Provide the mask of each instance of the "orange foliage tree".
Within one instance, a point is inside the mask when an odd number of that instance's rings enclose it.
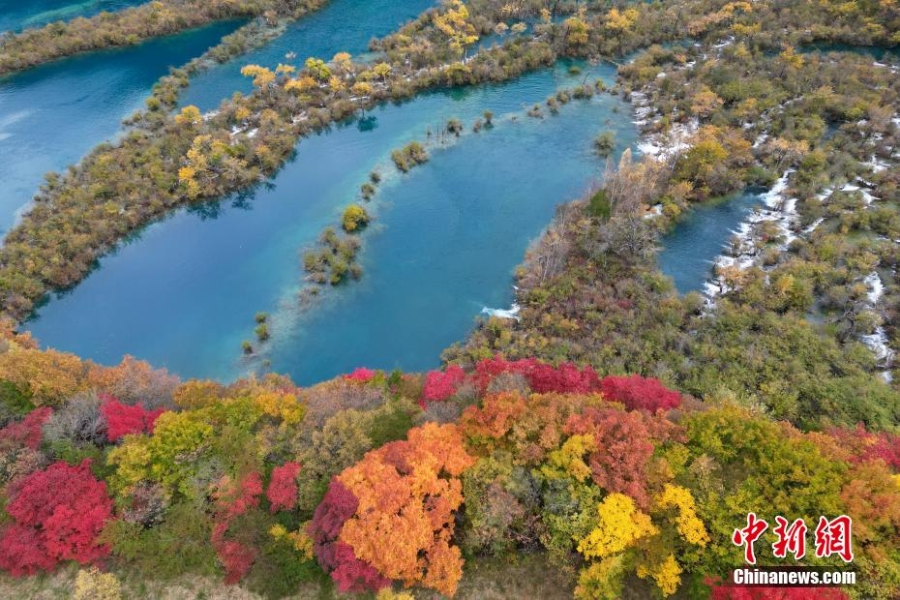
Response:
[[[430,423],[409,432],[407,441],[392,442],[366,455],[364,459],[338,476],[338,480],[359,500],[355,514],[344,523],[338,540],[352,548],[357,558],[371,565],[387,578],[401,581],[408,586],[419,585],[435,589],[449,596],[454,594],[462,574],[463,561],[459,549],[451,544],[454,528],[454,514],[463,502],[460,475],[475,462],[465,450],[461,433],[456,426]]]

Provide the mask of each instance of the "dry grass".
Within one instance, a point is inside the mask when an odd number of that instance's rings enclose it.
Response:
[[[549,564],[542,553],[519,555],[515,564],[495,559],[486,559],[468,562],[456,598],[462,600],[538,599],[543,600],[571,600],[574,582],[558,569]],[[156,600],[261,600],[260,596],[237,586],[227,586],[214,578],[185,577],[163,583],[127,578],[122,579],[123,597],[127,599],[146,598]],[[0,577],[0,598],[9,599],[50,600],[67,600],[71,599],[77,568],[70,567],[49,575],[20,579],[14,579],[4,576]],[[293,600],[316,600],[362,598],[337,594],[316,586],[299,589]],[[430,591],[414,590],[417,600],[439,599],[443,597]]]

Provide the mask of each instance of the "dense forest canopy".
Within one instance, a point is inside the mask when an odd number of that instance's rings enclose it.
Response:
[[[353,593],[389,598],[534,596],[548,584],[581,599],[630,597],[895,598],[900,592],[900,393],[894,362],[898,344],[900,64],[889,52],[875,60],[871,53],[900,44],[900,5],[893,1],[661,2],[614,6],[595,2],[450,0],[372,44],[375,60],[357,60],[345,53],[242,68],[255,91],[225,99],[213,114],[176,105],[186,72],[163,79],[120,141],[102,145],[64,174],[50,174],[30,209],[0,247],[0,494],[4,511],[0,534],[1,588],[10,596],[42,593],[39,574],[56,573],[79,599],[156,596],[191,577],[204,595],[220,581],[268,598]],[[422,91],[508,80],[564,57],[621,62],[615,86],[588,89],[630,98],[644,135],[643,157],[627,151],[589,195],[564,205],[517,272],[517,317],[483,319],[469,338],[446,350],[444,368],[420,374],[360,369],[305,389],[272,373],[228,383],[180,379],[129,357],[113,368],[40,347],[19,325],[48,292],[75,285],[123,238],[173,210],[246,189],[277,172],[301,138],[387,101],[403,101]],[[775,525],[777,516],[815,528],[822,518],[852,517],[855,586],[814,590],[744,589],[727,584],[746,551],[732,540],[751,512]],[[661,236],[699,204],[748,189],[769,189],[766,207],[753,215],[716,265],[708,295],[679,295],[655,263]],[[345,209],[340,222],[303,261],[312,277],[338,285],[350,277],[369,214],[356,203]],[[402,172],[430,160],[423,146],[409,144],[392,158]],[[771,552],[772,529],[759,538],[756,558],[762,567],[786,564]],[[846,569],[846,555],[808,553],[803,565]],[[505,591],[492,588],[517,561],[534,567]],[[75,22],[58,30],[61,46],[89,24]],[[49,33],[47,29],[4,40],[2,50]],[[616,144],[594,124],[599,154]],[[257,339],[269,337],[267,315],[257,315]],[[115,29],[141,13],[126,12],[107,22]],[[475,42],[491,34],[501,41],[479,49]],[[282,10],[259,2],[249,11]]]

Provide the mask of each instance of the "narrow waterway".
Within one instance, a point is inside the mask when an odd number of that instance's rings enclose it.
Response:
[[[307,57],[316,57],[328,60],[339,52],[348,52],[354,56],[367,53],[370,40],[388,35],[429,8],[438,4],[436,0],[331,0],[320,9],[289,25],[282,35],[261,48],[210,69],[196,76],[181,97],[181,105],[196,105],[204,111],[215,109],[222,101],[236,92],[249,93],[252,89],[251,81],[240,74],[241,67],[248,64],[257,64],[273,68],[283,62],[303,63]],[[285,57],[292,53],[297,56],[291,61]]]
[[[142,106],[154,83],[173,66],[181,65],[217,43],[222,37],[240,26],[240,21],[230,21],[146,42],[137,46],[92,53],[58,61],[0,79],[0,181],[4,182],[0,195],[0,236],[14,223],[17,212],[31,200],[48,171],[60,171],[79,160],[96,145],[115,136],[121,129],[120,121]]]
[[[82,1],[64,0],[0,0],[0,32],[7,31],[18,31],[22,29],[42,26],[55,21],[68,20],[78,17],[90,17],[104,11],[111,12],[138,5],[143,4],[146,0],[86,0]]]
[[[658,256],[658,263],[661,270],[673,279],[677,290],[683,294],[703,291],[706,283],[711,277],[714,260],[724,252],[736,229],[762,201],[761,192],[748,190],[725,198],[697,205],[667,234],[662,239],[662,249]]]

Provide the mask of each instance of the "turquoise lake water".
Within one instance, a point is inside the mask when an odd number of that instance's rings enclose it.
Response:
[[[169,66],[181,65],[218,42],[221,37],[240,26],[240,22],[233,21],[213,25],[189,32],[150,41],[134,47],[98,52],[65,59],[0,79],[0,181],[4,182],[0,196],[0,235],[14,223],[16,212],[29,202],[48,171],[59,171],[76,162],[96,145],[115,136],[120,130],[120,121],[142,106],[156,80],[168,71]]]
[[[370,112],[364,126],[359,120],[301,142],[296,157],[271,183],[243,199],[222,203],[216,210],[184,211],[147,229],[140,237],[101,261],[101,267],[76,289],[44,307],[29,327],[44,344],[112,364],[127,352],[185,376],[233,378],[247,368],[240,357],[240,341],[252,338],[253,316],[257,311],[271,312],[273,337],[267,354],[275,371],[288,373],[302,384],[324,379],[356,367],[422,369],[437,366],[441,349],[465,336],[484,307],[507,308],[512,300],[512,272],[529,244],[549,222],[556,205],[580,195],[602,173],[603,163],[592,153],[592,140],[606,128],[616,131],[619,151],[637,140],[629,106],[608,94],[564,107],[558,116],[539,120],[525,117],[523,109],[542,100],[559,87],[571,87],[586,75],[572,76],[563,65],[502,85],[429,94],[401,106],[388,105]],[[456,117],[469,125],[487,108],[498,116],[495,129],[467,135],[449,148],[433,150],[432,161],[405,176],[389,176],[372,206],[378,221],[365,236],[362,281],[328,293],[322,306],[302,316],[296,308],[296,293],[302,278],[299,255],[327,225],[334,224],[373,168],[392,174],[389,152]],[[610,82],[615,74],[611,67],[599,67],[595,73]]]
[[[615,69],[605,64],[574,75],[562,64],[505,84],[427,94],[402,105],[387,105],[300,143],[295,157],[273,180],[241,196],[179,212],[147,228],[106,258],[81,285],[50,300],[27,325],[43,344],[112,365],[127,353],[184,376],[230,380],[260,366],[241,357],[241,340],[253,340],[254,313],[270,312],[272,339],[261,353],[275,369],[306,385],[359,367],[420,370],[438,366],[441,350],[466,336],[483,308],[508,308],[513,299],[512,274],[527,248],[552,218],[555,206],[579,196],[600,179],[605,164],[592,152],[592,141],[602,130],[616,131],[617,154],[637,141],[629,105],[608,94],[564,106],[557,117],[526,118],[525,110],[557,90],[599,76],[612,83]],[[111,80],[136,67],[134,57],[108,63],[124,52],[147,52],[147,70],[163,65],[151,43],[138,48],[73,59],[0,82],[0,116],[12,97],[24,116],[0,124],[0,161],[20,167],[5,177],[21,190],[4,197],[0,209],[9,214],[33,193],[42,172],[72,162],[100,140],[115,135],[117,120],[139,105],[151,83],[133,74],[135,92],[112,109],[103,108],[94,123],[89,104],[79,107],[77,90],[89,98],[108,76]],[[291,26],[284,36],[248,56],[213,69],[195,79],[182,100],[208,110],[236,90],[249,90],[249,82],[238,73],[242,64],[276,65],[288,53],[328,57],[341,50],[363,54],[371,37],[385,34],[431,5],[431,0],[355,2],[336,0],[326,8]],[[373,168],[386,176],[370,208],[377,220],[364,235],[363,281],[328,291],[314,311],[300,311],[296,298],[304,277],[299,258],[326,226],[335,224]],[[702,285],[713,259],[744,212],[723,207],[710,213],[714,228],[691,233],[693,215],[669,238],[673,251],[662,253],[661,262],[682,288],[692,276]],[[462,120],[468,128],[486,109],[495,112],[496,127],[432,150],[432,162],[400,176],[389,160],[390,151],[440,128],[450,117]],[[171,63],[179,65],[227,32],[208,30],[193,32],[158,43],[192,43],[199,49]],[[53,92],[68,76],[77,79],[66,87],[75,97],[52,104]],[[47,126],[26,106],[47,103]]]
[[[663,249],[658,256],[658,263],[662,271],[673,279],[677,290],[682,294],[694,291],[702,291],[705,283],[710,277],[714,259],[721,254],[739,223],[748,216],[754,207],[761,204],[761,197],[758,192],[748,191],[724,199],[694,206],[684,219],[682,219],[672,231],[663,237],[662,244]]]
[[[69,0],[0,0],[0,31],[17,31],[25,28],[42,26],[54,21],[69,20],[78,17],[91,17],[103,11],[111,12],[144,3],[146,0],[88,0],[80,2]]]
[[[196,105],[204,111],[216,108],[224,98],[229,98],[236,90],[248,94],[252,89],[251,80],[240,75],[240,68],[248,64],[257,64],[274,68],[279,62],[287,62],[286,55],[294,52],[297,56],[293,64],[300,64],[311,55],[328,60],[342,50],[356,56],[367,52],[370,40],[386,36],[430,7],[438,5],[436,0],[331,0],[327,5],[290,25],[284,34],[263,47],[198,75],[181,97],[182,105]]]

